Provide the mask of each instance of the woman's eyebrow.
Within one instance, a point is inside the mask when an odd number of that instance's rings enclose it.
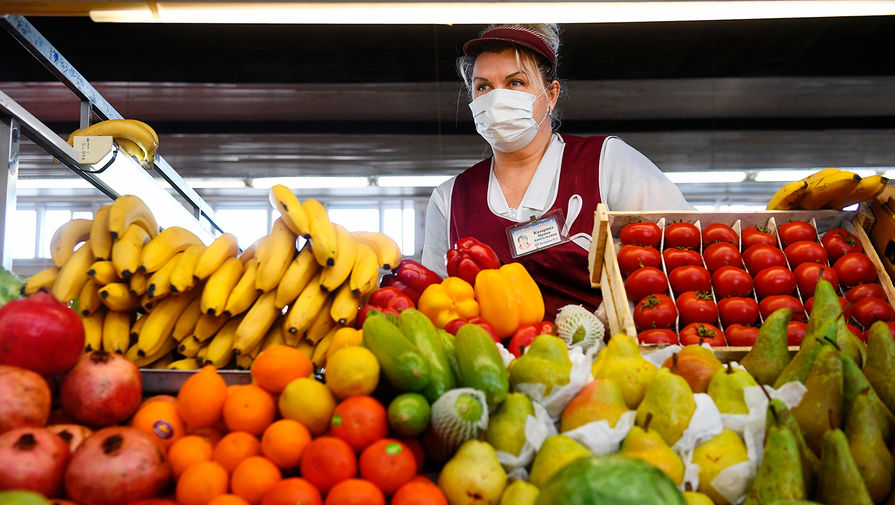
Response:
[[[504,77],[505,80],[521,75],[523,75],[521,71],[517,71],[515,72],[510,74]],[[474,76],[472,80],[485,81],[490,81],[487,78],[478,76]]]

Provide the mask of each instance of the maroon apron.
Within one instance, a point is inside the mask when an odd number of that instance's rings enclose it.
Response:
[[[471,236],[491,246],[504,264],[516,261],[522,263],[540,287],[545,303],[545,319],[553,320],[559,308],[567,304],[579,304],[591,310],[595,310],[602,300],[600,291],[591,287],[587,251],[571,241],[514,259],[506,235],[506,228],[520,223],[494,215],[488,207],[488,186],[490,175],[491,157],[478,163],[457,176],[452,189],[450,224],[450,244],[462,237]],[[561,135],[565,143],[556,200],[549,210],[560,209],[566,215],[570,198],[577,193],[582,199],[581,212],[569,231],[570,236],[580,233],[592,234],[594,224],[594,210],[600,201],[599,180],[599,161],[604,137],[581,137]]]

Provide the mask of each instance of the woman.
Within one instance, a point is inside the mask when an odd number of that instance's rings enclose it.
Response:
[[[428,204],[422,263],[445,276],[445,252],[459,237],[472,236],[490,245],[503,263],[521,261],[541,287],[548,317],[552,318],[560,306],[570,303],[582,304],[593,310],[601,302],[600,293],[589,285],[588,256],[596,204],[602,202],[615,211],[692,209],[680,192],[651,161],[617,137],[577,137],[554,132],[555,107],[561,88],[556,76],[559,41],[557,25],[494,25],[464,45],[464,54],[458,61],[458,68],[472,100],[470,106],[478,133],[492,146],[493,155],[436,188]],[[524,251],[519,248],[519,235],[535,237]]]

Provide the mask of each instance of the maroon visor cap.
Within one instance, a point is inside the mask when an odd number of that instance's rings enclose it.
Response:
[[[482,44],[493,41],[501,41],[516,44],[527,48],[542,56],[548,60],[555,69],[556,65],[556,55],[543,38],[533,30],[523,27],[502,25],[491,28],[483,32],[480,37],[470,40],[464,44],[463,49],[465,55],[469,55],[472,49]]]

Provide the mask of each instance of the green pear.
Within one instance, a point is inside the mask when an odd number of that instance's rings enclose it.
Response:
[[[892,412],[895,412],[895,374],[891,371],[895,370],[895,344],[888,326],[885,322],[877,321],[870,326],[867,342],[867,358],[863,368],[863,372],[880,398]]]
[[[748,492],[743,505],[762,505],[776,499],[794,499],[799,500],[807,498],[802,471],[800,454],[796,438],[785,426],[771,426],[766,436],[764,453],[755,479]]]
[[[529,478],[530,482],[539,488],[543,487],[550,479],[554,475],[572,462],[581,458],[590,457],[594,455],[591,451],[568,436],[559,434],[547,438],[536,455],[532,464]]]
[[[469,440],[462,445],[454,456],[443,467],[438,479],[438,484],[451,505],[467,505],[498,504],[507,482],[507,475],[499,461],[495,450],[490,444],[476,440]]]
[[[808,444],[816,454],[820,452],[824,433],[830,428],[832,419],[832,427],[837,428],[841,425],[843,404],[843,375],[842,362],[838,352],[833,345],[824,344],[818,352],[815,361],[805,382],[806,392],[798,405],[792,409],[792,413],[797,421]],[[833,413],[828,417],[828,411]]]
[[[836,343],[840,351],[850,356],[859,364],[863,364],[864,352],[864,345],[847,327],[836,289],[830,282],[820,278],[815,288],[814,301],[807,325],[805,338],[816,329],[820,328],[830,321],[836,321],[836,333],[833,339]]]
[[[514,386],[526,383],[539,383],[545,386],[545,396],[551,393],[554,387],[568,384],[571,369],[571,365],[566,344],[561,338],[552,335],[544,334],[536,337],[527,351],[520,357],[512,361],[508,367],[510,384]]]
[[[748,414],[749,410],[744,397],[744,391],[745,387],[758,386],[757,382],[747,370],[740,368],[734,369],[729,361],[727,367],[715,372],[706,392],[712,399],[720,412],[727,414]]]
[[[890,453],[884,440],[877,421],[876,410],[866,389],[863,394],[858,395],[854,400],[847,414],[844,432],[857,468],[865,483],[868,492],[874,503],[881,503],[890,493],[895,475],[895,461]]]
[[[606,346],[597,356],[592,366],[591,372],[594,379],[613,379],[622,389],[626,404],[629,409],[636,409],[644,397],[647,387],[652,381],[657,372],[657,367],[645,359],[641,353],[637,341],[623,333],[618,333],[611,338]]]
[[[620,455],[645,461],[662,470],[677,486],[683,482],[684,470],[684,465],[677,453],[672,450],[657,431],[649,429],[651,418],[647,418],[644,429],[638,426],[633,426],[622,443],[619,453]]]
[[[772,386],[777,390],[783,385],[789,382],[798,381],[804,383],[809,374],[817,354],[824,343],[830,342],[835,340],[836,331],[836,321],[830,321],[810,331],[806,330],[805,336],[798,350],[789,363],[780,374]]]
[[[498,505],[534,505],[539,494],[539,488],[528,482],[520,480],[515,480],[506,487]]]
[[[36,492],[21,490],[0,491],[0,505],[51,505],[51,502],[40,494]]]
[[[484,440],[492,445],[496,450],[518,456],[526,442],[525,427],[528,416],[535,416],[533,405],[530,399],[522,393],[510,393],[500,405],[496,413],[489,418],[489,422],[484,434]]]
[[[784,402],[779,399],[772,399],[769,404],[766,425],[769,431],[772,426],[777,425],[785,427],[792,433],[796,440],[799,450],[802,473],[804,484],[804,488],[809,491],[814,489],[816,476],[820,466],[820,460],[808,445],[796,420]]]
[[[891,444],[895,430],[895,416],[875,392],[866,376],[852,358],[844,354],[840,354],[843,365],[843,411],[847,416],[851,410],[852,404],[856,397],[862,394],[866,394],[870,403],[874,406],[873,412],[883,437],[887,445]]]
[[[597,379],[587,385],[568,403],[563,411],[560,422],[560,432],[566,432],[594,421],[605,420],[614,428],[620,416],[629,410],[625,402],[622,390],[618,383],[611,379]]]
[[[719,473],[729,467],[748,460],[747,449],[744,442],[736,432],[724,428],[720,434],[696,447],[693,452],[692,463],[699,466],[699,484],[698,491],[707,495],[718,505],[730,505],[730,502],[712,487],[712,482]]]
[[[761,326],[757,337],[750,351],[743,358],[739,364],[745,367],[758,383],[768,385],[773,384],[792,359],[787,345],[787,326],[792,317],[792,310],[788,308],[781,308],[769,315]]]
[[[672,373],[668,368],[662,368],[656,373],[655,377],[646,390],[643,400],[637,408],[636,415],[636,425],[643,427],[651,413],[651,425],[669,445],[673,446],[679,439],[688,426],[696,406],[692,391],[684,378]]]
[[[683,496],[687,505],[714,505],[714,502],[706,494],[698,492],[690,491],[684,491]]]
[[[822,436],[821,467],[819,474],[823,476],[819,480],[816,498],[826,505],[873,505],[872,501],[850,450],[847,439],[843,431],[837,428],[831,428]]]

